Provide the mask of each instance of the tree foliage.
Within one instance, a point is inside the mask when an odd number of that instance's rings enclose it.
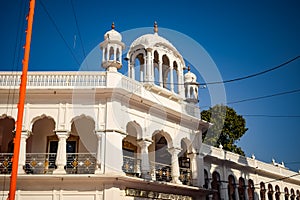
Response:
[[[210,145],[218,147],[221,144],[224,150],[230,151],[244,156],[245,154],[243,150],[235,144],[245,133],[249,129],[246,126],[246,122],[244,118],[236,113],[234,109],[227,106],[221,105],[217,105],[201,112],[201,118],[206,121],[210,122],[213,124],[203,135],[203,142]]]

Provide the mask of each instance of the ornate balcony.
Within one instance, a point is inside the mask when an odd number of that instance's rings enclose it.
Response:
[[[56,167],[55,163],[56,157],[56,153],[26,153],[26,162],[24,168],[25,174],[52,174]],[[95,172],[96,162],[96,158],[94,153],[72,153],[67,155],[67,164],[65,168],[68,175],[69,174],[92,174]],[[12,161],[11,163],[12,154],[8,153],[2,153],[0,156],[0,174],[11,174]]]

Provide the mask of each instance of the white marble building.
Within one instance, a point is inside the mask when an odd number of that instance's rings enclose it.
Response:
[[[188,70],[185,74],[185,63],[181,55],[169,41],[159,35],[157,25],[154,26],[154,32],[139,37],[131,45],[125,59],[128,63],[128,77],[118,72],[122,65],[122,52],[125,46],[120,33],[116,31],[113,23],[111,30],[104,34],[104,40],[100,45],[102,52],[102,65],[106,72],[28,72],[27,92],[22,132],[16,200],[69,200],[84,199],[88,200],[137,199],[250,199],[300,199],[300,177],[297,172],[290,171],[280,164],[267,164],[252,158],[243,157],[202,143],[202,134],[211,124],[201,120],[200,110],[197,106],[198,96],[197,76]],[[13,134],[17,117],[18,87],[20,80],[20,73],[10,72],[0,72],[0,194],[4,200],[8,194],[13,144]]]

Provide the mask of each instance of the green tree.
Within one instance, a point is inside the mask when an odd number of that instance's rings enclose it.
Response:
[[[213,107],[208,109],[201,112],[201,119],[207,121],[213,124],[203,135],[203,142],[210,145],[218,147],[221,144],[223,147],[223,149],[229,151],[245,156],[245,154],[243,150],[235,144],[245,133],[249,129],[246,126],[246,122],[244,118],[236,113],[234,109],[227,106],[221,105],[216,105]]]

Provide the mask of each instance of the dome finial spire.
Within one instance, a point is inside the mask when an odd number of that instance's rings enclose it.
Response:
[[[154,33],[158,33],[158,26],[156,20],[154,23]]]
[[[115,25],[114,22],[112,22],[111,29],[115,29]]]

